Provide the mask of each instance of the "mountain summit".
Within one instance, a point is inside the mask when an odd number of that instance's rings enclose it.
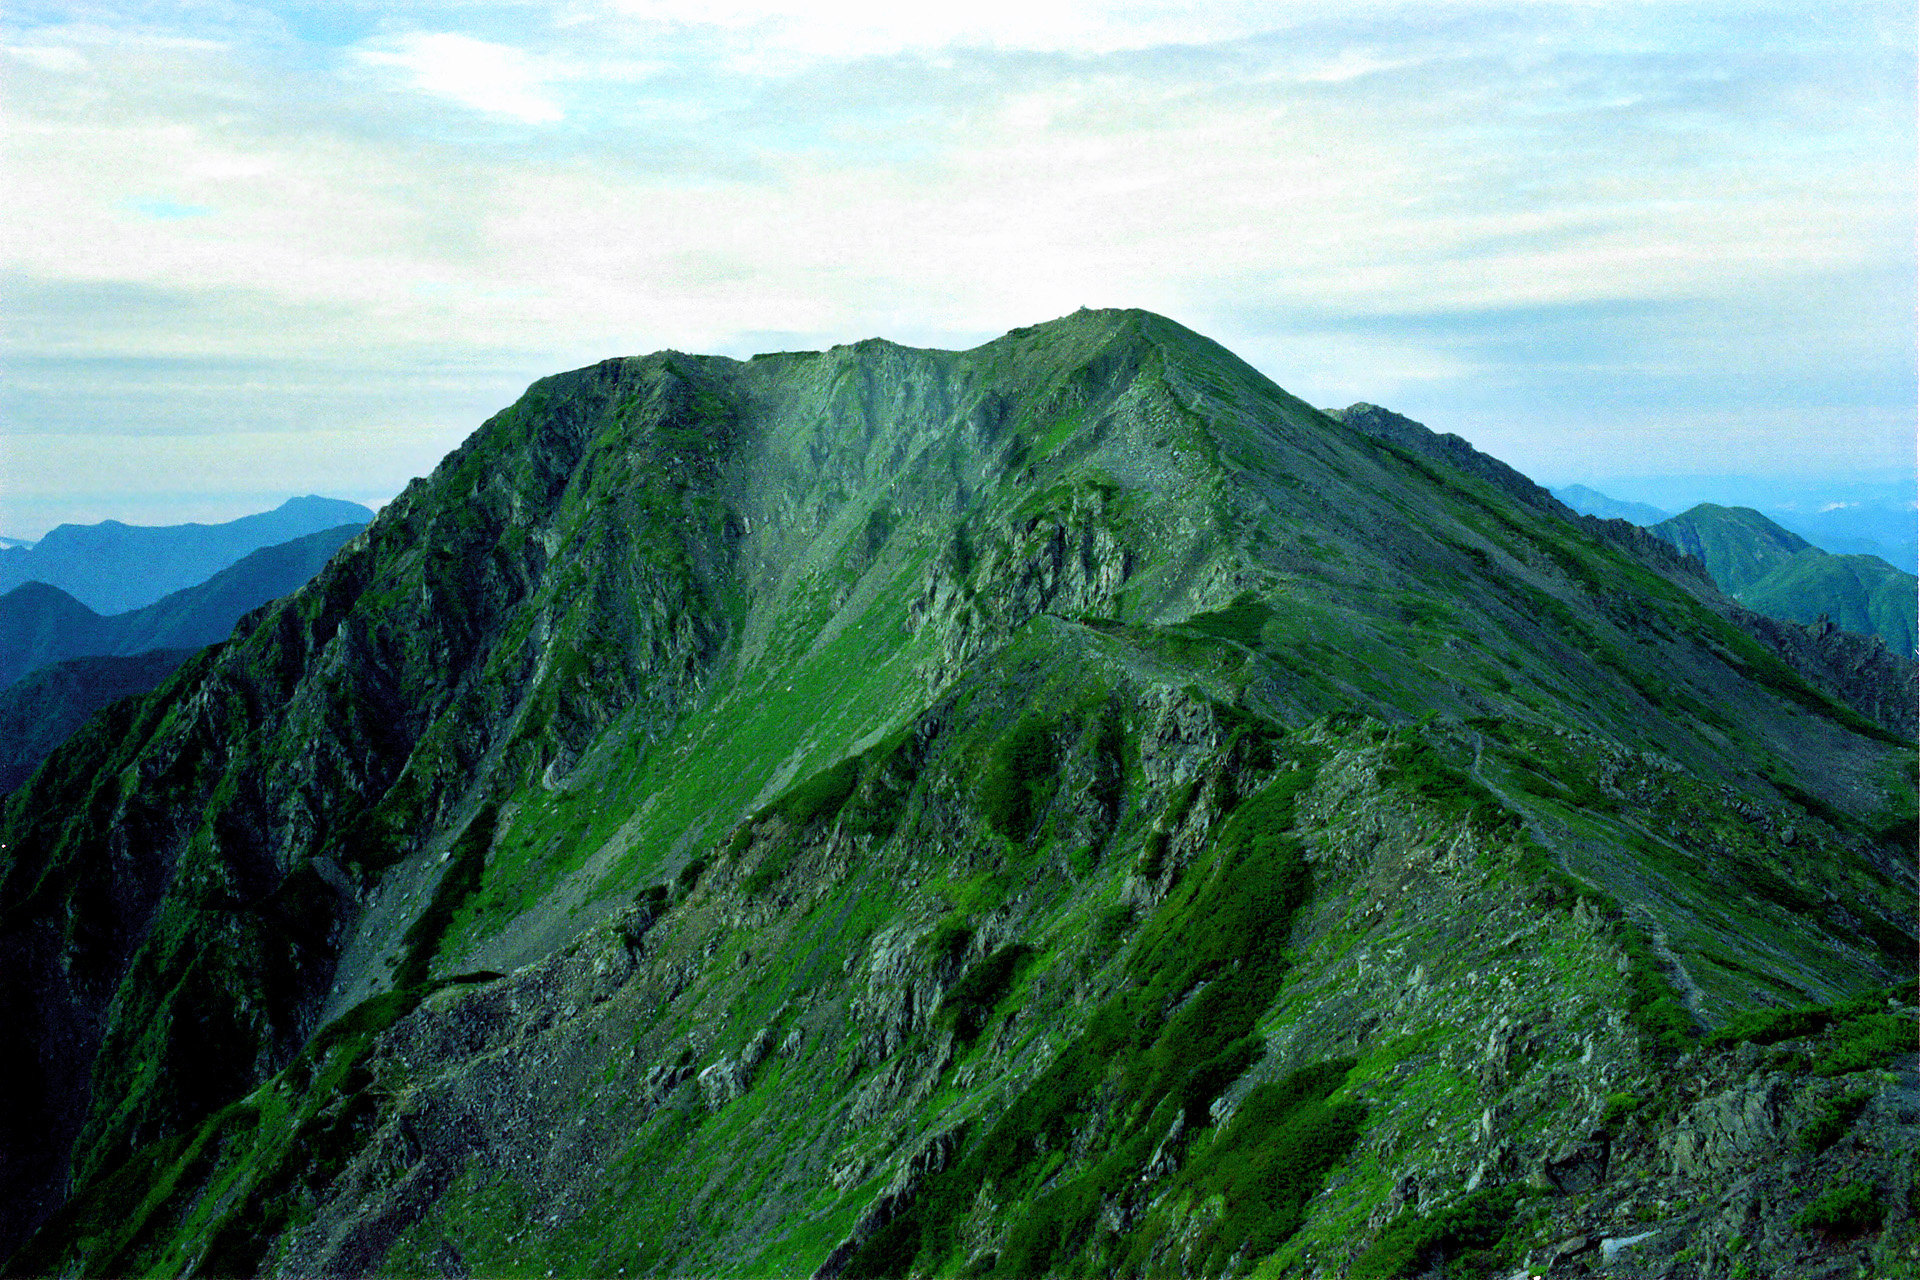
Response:
[[[1087,311],[958,353],[870,342],[738,361],[665,352],[545,378],[393,502],[301,591],[256,613],[149,696],[106,711],[0,807],[0,1012],[30,1046],[35,1079],[5,1119],[11,1273],[791,1275],[1410,1274],[1418,1268],[1577,1265],[1604,1251],[1656,1272],[1702,1250],[1780,1275],[1906,1256],[1914,1123],[1884,1071],[1911,1071],[1913,743],[1802,679],[1826,659],[1771,638],[1665,543],[1522,499],[1462,452],[1374,434],[1308,407],[1216,344],[1158,315]]]

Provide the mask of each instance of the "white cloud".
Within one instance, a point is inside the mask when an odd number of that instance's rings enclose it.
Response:
[[[1312,83],[1337,84],[1407,65],[1407,61],[1383,58],[1370,51],[1356,47],[1341,50],[1334,57],[1301,73],[1300,80]]]
[[[892,0],[610,0],[599,11],[630,21],[686,28],[707,28],[752,38],[766,66],[797,58],[846,59],[963,48],[1060,52],[1094,55],[1177,44],[1201,44],[1250,35],[1315,11],[1302,0],[1280,3],[1215,2],[1171,5],[1130,0],[1103,3],[1054,0],[976,0],[960,5],[905,4]]]
[[[792,347],[880,334],[908,341],[974,340],[1086,305],[1146,305],[1214,334],[1312,400],[1433,400],[1455,414],[1511,412],[1480,389],[1528,385],[1547,403],[1566,368],[1610,369],[1616,384],[1658,375],[1675,398],[1733,397],[1781,369],[1842,371],[1886,400],[1911,375],[1913,132],[1907,61],[1863,45],[1795,43],[1757,18],[1695,6],[1639,6],[1406,6],[1388,23],[1298,5],[804,6],[742,2],[458,10],[462,31],[348,32],[337,45],[187,32],[22,31],[7,39],[0,250],[16,280],[7,316],[15,356],[225,358],[390,366],[418,352],[510,351],[533,372],[659,347],[736,351],[765,331]],[[1652,344],[1593,319],[1614,304],[1689,309]],[[1558,316],[1554,374],[1538,348],[1461,316]],[[245,413],[300,420],[290,373],[282,402],[264,382]],[[315,425],[350,433],[365,409],[333,407]],[[1858,412],[1835,432],[1867,438],[1888,420]],[[1659,414],[1607,401],[1657,435]],[[76,405],[92,393],[76,371],[66,392]],[[1296,24],[1283,40],[1255,35],[1281,21]],[[1618,395],[1595,377],[1582,394]]]
[[[544,92],[545,82],[526,53],[516,48],[452,33],[415,33],[396,36],[357,54],[368,65],[397,67],[409,73],[414,89],[451,100],[478,111],[510,117],[526,123],[550,123],[564,118],[562,108]]]
[[[86,59],[78,51],[68,47],[53,45],[19,45],[0,48],[0,52],[13,59],[43,71],[58,73],[69,73],[83,70],[87,65]]]

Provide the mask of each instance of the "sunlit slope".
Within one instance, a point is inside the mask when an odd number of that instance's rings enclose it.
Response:
[[[42,1046],[43,1084],[16,1116],[16,1232],[60,1202],[66,1149],[82,1184],[140,1188],[142,1210],[82,1241],[86,1196],[20,1257],[37,1265],[72,1249],[102,1270],[426,1270],[442,1233],[470,1267],[611,1267],[614,1236],[664,1232],[658,1251],[619,1264],[664,1273],[813,1269],[844,1239],[843,1264],[959,1267],[1059,1176],[1109,1179],[1151,1157],[1194,1065],[1247,1092],[1310,1067],[1285,1104],[1327,1108],[1329,1178],[1349,1151],[1404,1148],[1419,1125],[1337,1110],[1371,1055],[1406,1037],[1443,1056],[1500,1011],[1409,1001],[1338,1070],[1288,1044],[1283,1025],[1330,1027],[1338,1001],[1289,1006],[1287,992],[1364,990],[1342,957],[1377,954],[1373,974],[1520,964],[1479,930],[1538,916],[1564,963],[1506,974],[1579,999],[1551,1019],[1604,1016],[1620,1076],[1651,1079],[1685,1035],[1756,1002],[1829,1001],[1893,982],[1910,955],[1911,749],[1808,688],[1694,592],[1561,518],[1333,422],[1209,341],[1145,312],[1086,312],[957,354],[874,343],[739,362],[666,353],[544,379],[391,506],[306,589],[63,751],[5,810],[6,1009]],[[1001,1135],[1024,1153],[1093,1127],[1069,1167],[979,1153],[1022,1083],[1099,1051],[1120,1070],[1125,1117],[1059,1110],[1057,1131]],[[952,1196],[1017,1187],[977,1221],[958,1209],[873,1253],[849,1233],[917,1142],[938,1138]],[[505,1239],[531,1206],[564,1203],[609,1226]],[[1542,1145],[1593,1098],[1523,1087]],[[1231,1010],[1163,1040],[1196,989],[1233,973]],[[1347,1228],[1306,1218],[1256,1239],[1336,1242]],[[1187,1266],[1251,1257],[1196,1227]],[[1318,959],[1261,950],[1291,931]],[[1363,1220],[1392,1185],[1352,1187]],[[1408,1154],[1453,1178],[1459,1152]],[[1245,917],[1269,883],[1277,916]],[[1577,1057],[1572,1022],[1546,1039]]]

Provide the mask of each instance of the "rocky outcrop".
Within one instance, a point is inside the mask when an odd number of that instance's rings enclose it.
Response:
[[[1615,1156],[1609,1169],[1578,1194],[1548,1202],[1552,1224],[1568,1238],[1531,1258],[1550,1277],[1585,1275],[1593,1262],[1614,1274],[1715,1276],[1737,1274],[1805,1280],[1843,1274],[1898,1274],[1909,1265],[1898,1224],[1912,1223],[1911,1180],[1902,1157],[1920,1135],[1920,1082],[1908,1058],[1893,1071],[1873,1071],[1838,1079],[1806,1074],[1805,1045],[1792,1041],[1768,1051],[1755,1045],[1702,1049],[1660,1082],[1666,1115],[1630,1115],[1606,1136]],[[1836,1187],[1858,1186],[1872,1202],[1871,1224],[1827,1230],[1808,1208]]]
[[[834,1280],[843,1273],[865,1243],[912,1204],[926,1179],[944,1170],[951,1160],[963,1135],[956,1130],[938,1134],[928,1140],[901,1166],[883,1191],[861,1215],[846,1238],[833,1248],[812,1275],[812,1280]]]
[[[1764,643],[1809,684],[1909,741],[1920,737],[1920,663],[1890,650],[1882,640],[1843,630],[1824,618],[1808,625],[1765,617],[1748,610],[1736,610],[1735,619],[1749,632]]]
[[[1453,433],[1436,433],[1425,425],[1377,405],[1360,402],[1346,408],[1325,410],[1329,415],[1369,437],[1402,448],[1488,482],[1518,502],[1542,512],[1575,522],[1581,517],[1545,489],[1510,466],[1474,448],[1467,440]]]
[[[755,1073],[774,1049],[773,1029],[762,1027],[748,1042],[738,1054],[701,1070],[696,1078],[696,1084],[707,1107],[716,1110],[745,1095],[751,1087]]]

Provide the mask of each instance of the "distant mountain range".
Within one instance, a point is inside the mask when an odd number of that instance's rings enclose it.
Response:
[[[241,617],[261,605],[297,590],[365,525],[354,522],[258,550],[199,585],[179,591],[143,608],[103,618],[58,588],[32,581],[0,596],[0,796],[20,786],[48,753],[68,739],[90,716],[120,698],[152,690],[197,649],[225,639]]]
[[[0,595],[0,687],[11,684],[32,671],[70,658],[106,655],[126,657],[157,649],[196,649],[225,638],[242,615],[301,586],[365,524],[353,522],[257,550],[198,585],[175,592],[143,608],[102,617],[61,589],[35,580]]]
[[[1769,617],[1809,624],[1824,616],[1843,629],[1884,639],[1897,653],[1914,654],[1920,581],[1878,554],[1886,545],[1873,540],[1834,536],[1826,547],[1753,508],[1702,503],[1675,517],[1651,505],[1618,500],[1582,484],[1552,489],[1553,496],[1581,514],[1629,520],[1682,551],[1701,560],[1718,586],[1745,606]],[[1836,550],[1854,547],[1872,548],[1872,552]]]
[[[1720,498],[1716,506],[1758,510],[1778,527],[1794,533],[1817,548],[1838,555],[1872,555],[1909,574],[1920,572],[1920,541],[1916,541],[1916,517],[1912,506],[1878,499],[1814,502],[1801,493],[1777,498],[1778,505]],[[1673,513],[1654,504],[1618,499],[1581,483],[1551,489],[1555,497],[1577,512],[1649,526],[1671,517]],[[1683,505],[1689,510],[1703,499],[1696,497]],[[1708,483],[1707,489],[1724,488]]]
[[[1920,572],[1920,543],[1916,542],[1916,512],[1878,503],[1848,503],[1812,511],[1772,511],[1767,514],[1778,523],[1800,535],[1819,548],[1837,554],[1863,554],[1876,556],[1909,573]]]
[[[1815,546],[1752,509],[1701,504],[1680,515],[1650,526],[1649,532],[1702,561],[1720,588],[1757,613],[1806,624],[1824,615],[1841,628],[1884,639],[1897,653],[1912,654],[1916,648],[1916,614],[1920,612],[1920,581],[1872,555],[1834,555]]]
[[[93,525],[60,525],[30,546],[0,546],[0,592],[35,580],[58,588],[97,614],[115,614],[149,605],[170,593],[201,583],[255,550],[347,524],[364,525],[374,513],[358,503],[309,495],[288,500],[277,509],[214,525],[133,526],[110,520]]]
[[[1549,490],[1555,497],[1579,513],[1606,518],[1625,519],[1632,523],[1644,526],[1653,524],[1670,517],[1671,513],[1653,505],[1616,499],[1584,485],[1575,484]]]

